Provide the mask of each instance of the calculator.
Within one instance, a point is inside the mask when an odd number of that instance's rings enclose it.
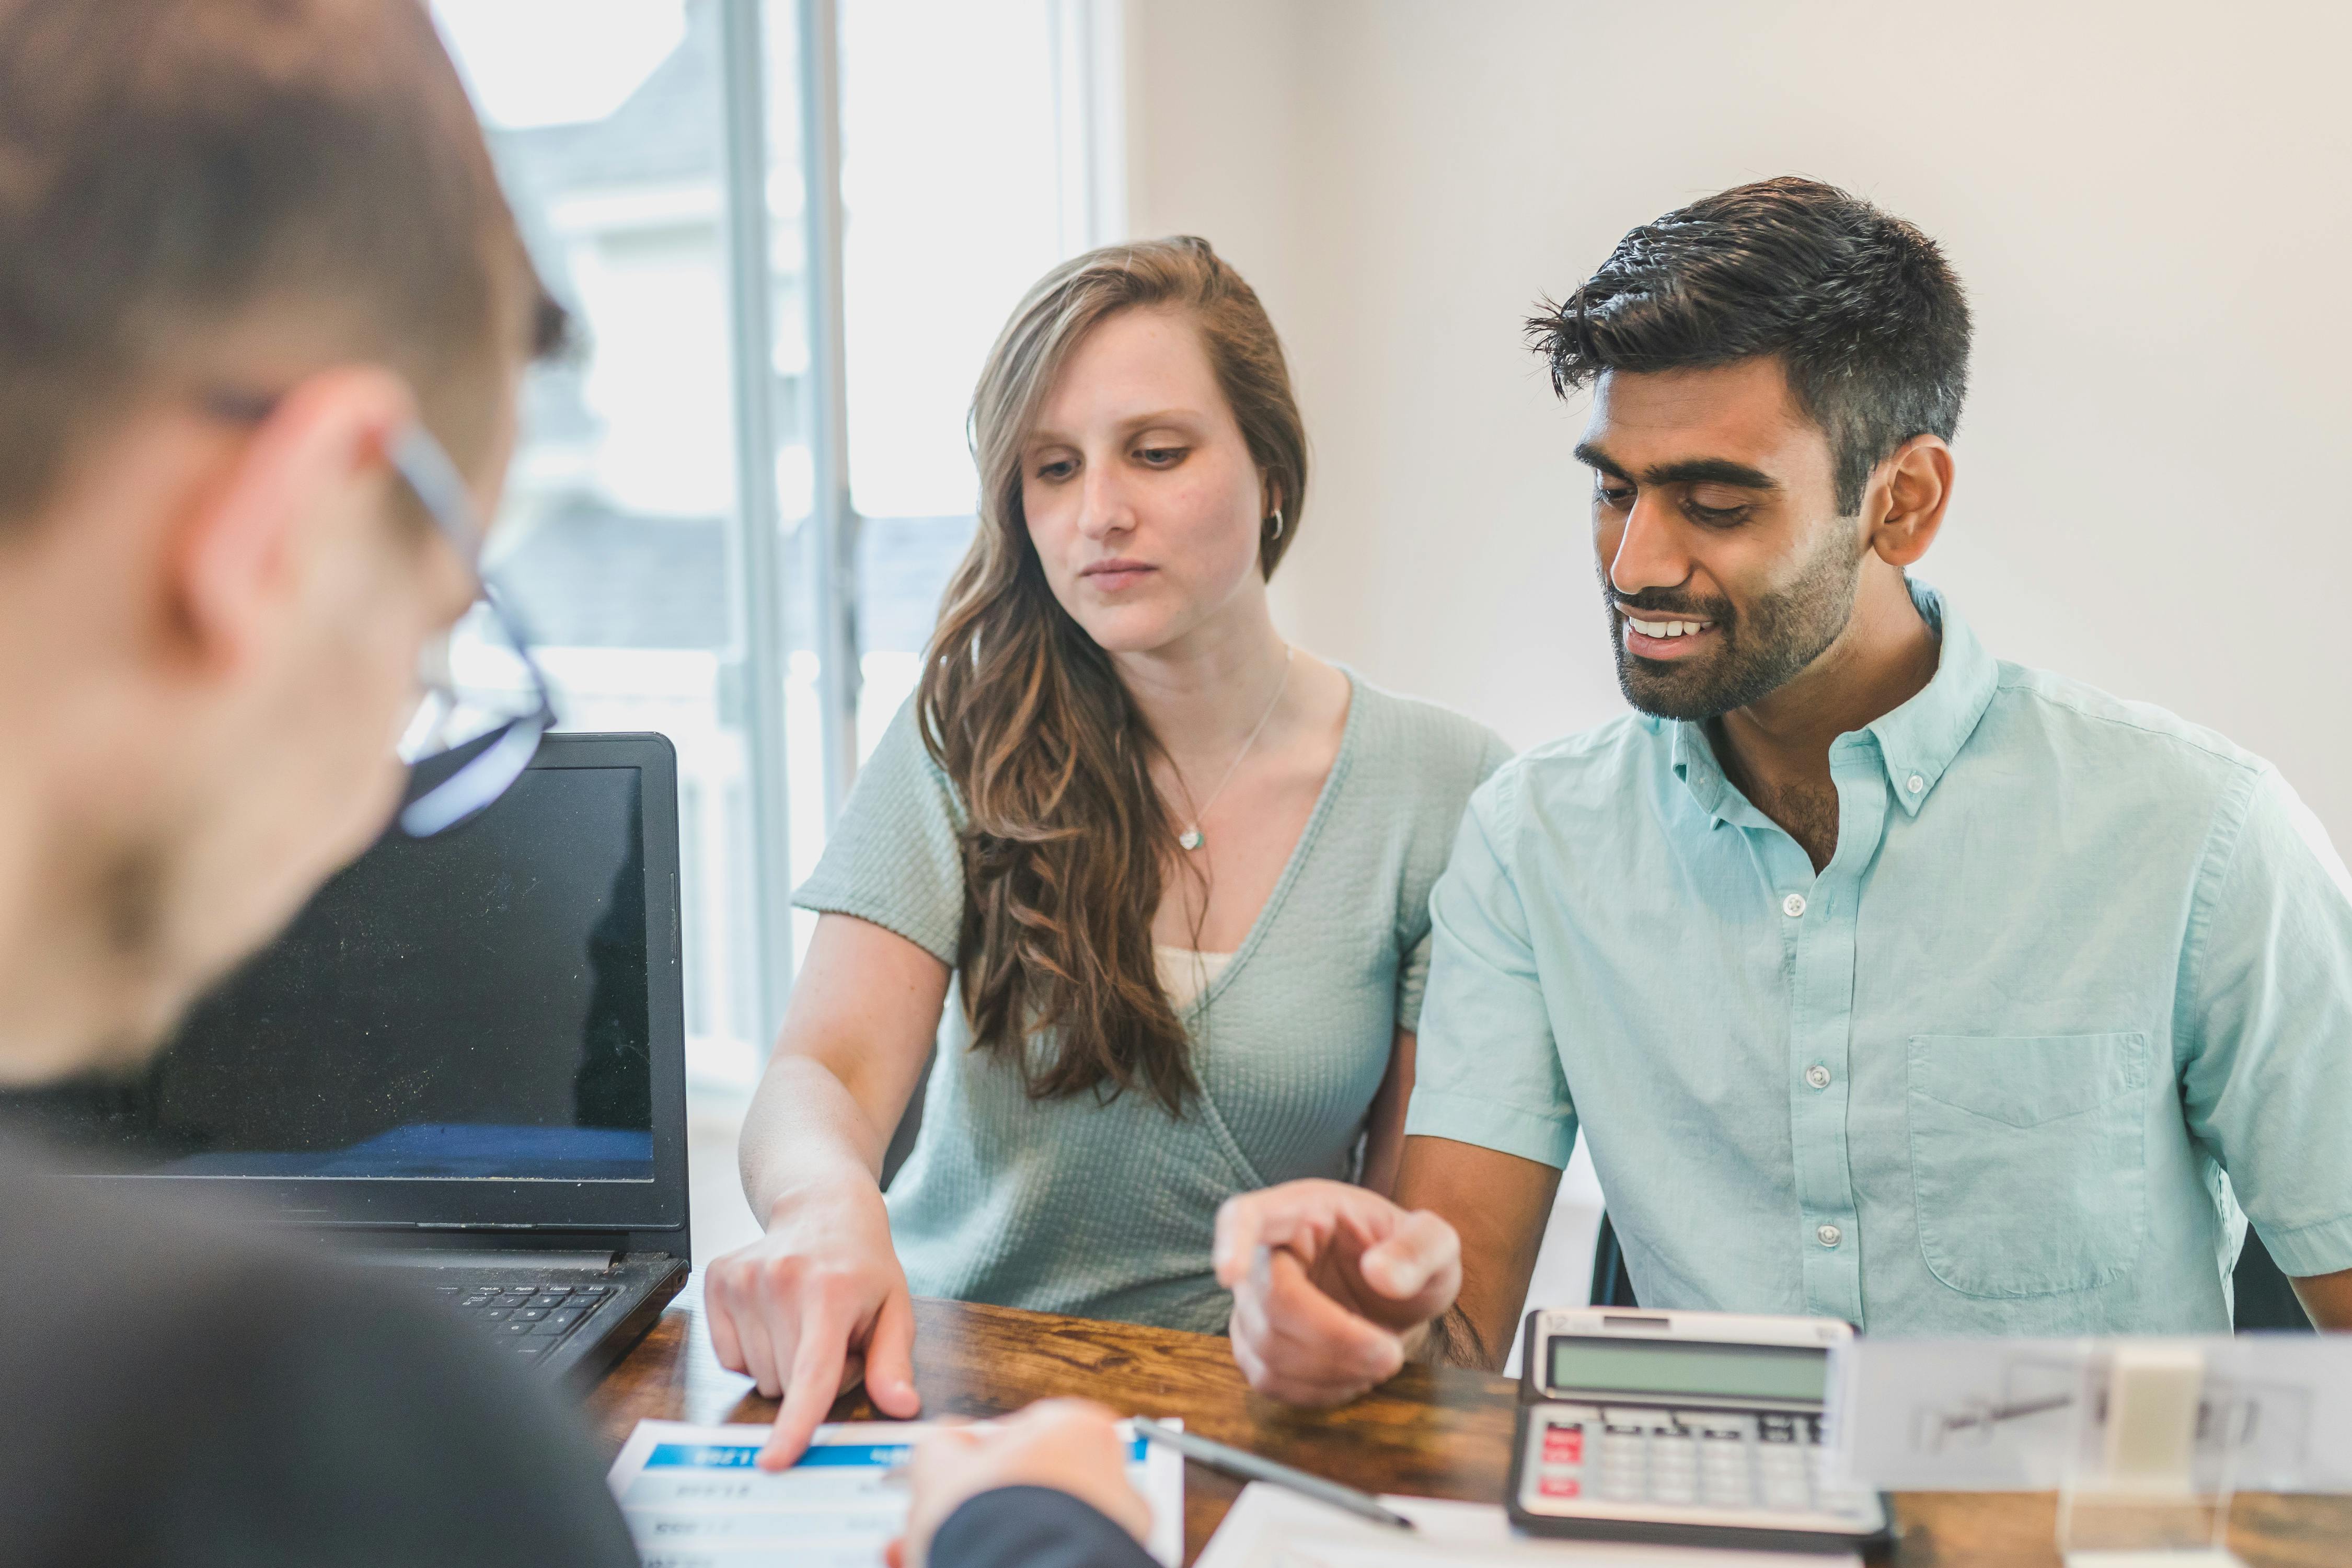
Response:
[[[1843,1552],[1867,1549],[1888,1540],[1888,1513],[1879,1493],[1832,1482],[1822,1471],[1829,1347],[1853,1336],[1851,1325],[1832,1319],[1595,1308],[1532,1310],[1526,1321],[1521,1390],[1507,1505],[1514,1523],[1533,1533],[1698,1545]]]

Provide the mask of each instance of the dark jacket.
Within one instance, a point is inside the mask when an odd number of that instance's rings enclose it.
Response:
[[[981,1494],[963,1504],[942,1524],[934,1540],[929,1559],[931,1568],[1159,1568],[1154,1560],[1125,1531],[1094,1508],[1065,1493],[1037,1487],[1009,1487]]]
[[[583,1415],[403,1289],[201,1210],[131,1198],[51,1174],[20,1145],[0,1147],[0,1560],[16,1568],[381,1565],[579,1564],[586,1568],[631,1568],[637,1562]]]

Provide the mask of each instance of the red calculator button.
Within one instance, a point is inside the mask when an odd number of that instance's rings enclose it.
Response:
[[[1544,1444],[1544,1458],[1547,1463],[1578,1464],[1581,1462],[1583,1432],[1580,1427],[1554,1427],[1547,1429]]]
[[[1577,1478],[1552,1477],[1547,1476],[1539,1479],[1539,1495],[1551,1498],[1575,1498],[1580,1494],[1580,1482]]]

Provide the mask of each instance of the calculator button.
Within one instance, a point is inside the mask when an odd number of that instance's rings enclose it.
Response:
[[[1568,1426],[1554,1425],[1547,1428],[1543,1445],[1543,1458],[1546,1465],[1576,1465],[1581,1463],[1583,1456],[1584,1432],[1581,1426]]]
[[[1539,1479],[1538,1490],[1541,1496],[1551,1498],[1574,1498],[1580,1495],[1581,1488],[1580,1479],[1574,1477],[1547,1475]]]

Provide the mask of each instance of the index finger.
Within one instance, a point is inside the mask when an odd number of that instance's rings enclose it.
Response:
[[[814,1433],[840,1393],[840,1382],[846,1362],[846,1331],[821,1313],[803,1325],[783,1392],[782,1401],[769,1440],[757,1458],[759,1468],[773,1471],[790,1467],[803,1456]]]

